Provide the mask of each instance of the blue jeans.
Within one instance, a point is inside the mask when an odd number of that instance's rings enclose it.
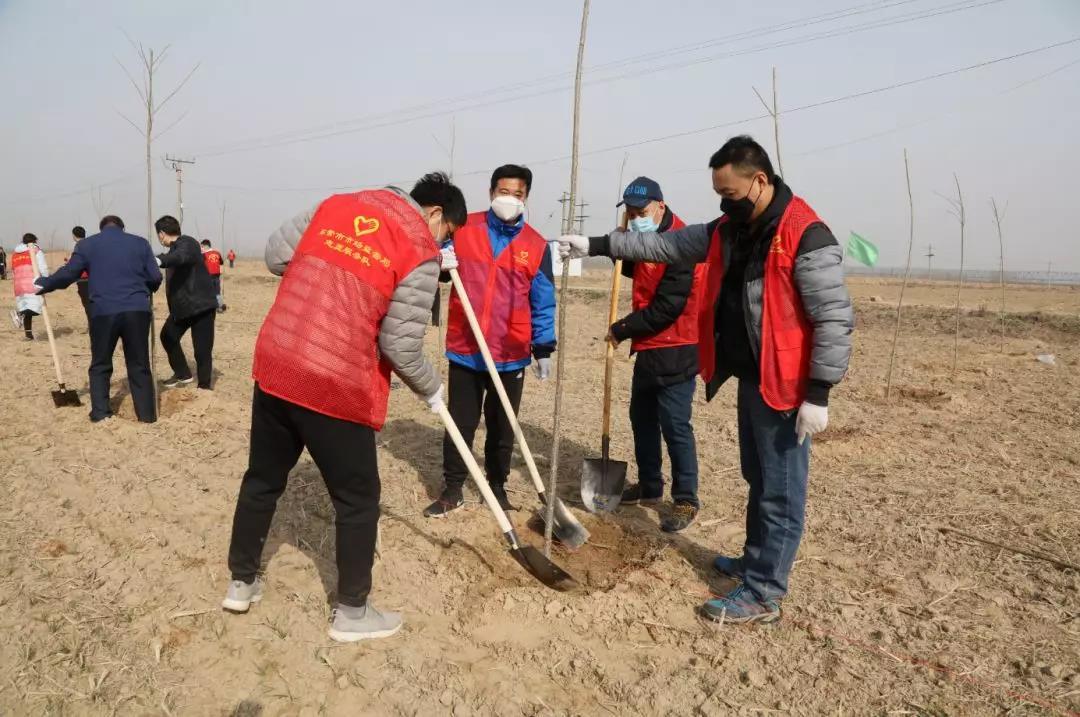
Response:
[[[778,412],[764,403],[757,382],[740,380],[738,390],[738,427],[742,475],[749,485],[744,553],[745,584],[761,600],[781,599],[788,592],[788,578],[803,534],[808,480],[810,440],[798,445],[795,429],[797,411]]]
[[[661,437],[666,442],[671,463],[672,483],[671,495],[673,501],[690,503],[698,508],[698,466],[695,438],[691,418],[696,377],[681,383],[663,387],[649,384],[649,377],[640,377],[635,366],[630,405],[630,416],[635,444],[635,454],[642,497],[659,497],[663,496]]]

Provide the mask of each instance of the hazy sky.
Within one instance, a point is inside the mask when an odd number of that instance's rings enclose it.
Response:
[[[0,240],[9,249],[26,230],[66,247],[72,224],[97,225],[89,187],[98,184],[110,212],[122,215],[132,231],[146,232],[144,141],[119,113],[141,122],[139,100],[116,60],[137,72],[138,60],[124,33],[148,47],[173,46],[157,79],[159,93],[169,90],[198,62],[199,71],[158,117],[159,130],[188,114],[154,144],[154,215],[176,212],[176,177],[159,159],[168,153],[197,159],[185,172],[185,232],[220,241],[220,205],[227,203],[226,242],[252,254],[281,221],[336,191],[394,181],[407,185],[428,169],[448,169],[451,126],[456,126],[454,170],[472,210],[486,208],[489,171],[503,162],[528,163],[536,173],[529,205],[532,224],[550,236],[557,233],[560,193],[568,187],[573,70],[581,2],[186,2],[0,0]],[[778,67],[781,111],[893,85],[1080,38],[1080,3],[1076,0],[774,0],[767,2],[593,0],[583,96],[581,197],[588,202],[586,230],[598,234],[612,227],[623,153],[629,153],[624,182],[644,173],[659,181],[672,207],[688,221],[707,221],[720,213],[706,167],[709,156],[732,134],[751,132],[773,153],[771,119],[744,120],[765,114],[753,87],[769,97],[771,67]],[[878,243],[884,265],[903,265],[909,231],[902,150],[908,148],[915,194],[917,267],[932,242],[936,267],[956,266],[959,256],[958,226],[939,193],[954,194],[952,172],[957,172],[969,210],[967,266],[996,268],[998,251],[989,204],[991,195],[1009,206],[1005,221],[1009,269],[1080,271],[1080,251],[1071,184],[1080,155],[1080,41],[943,78],[781,115],[785,177],[844,241],[851,229]],[[620,149],[610,148],[682,133],[681,137]]]

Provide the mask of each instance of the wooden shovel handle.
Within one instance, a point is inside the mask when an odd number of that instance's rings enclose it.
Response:
[[[499,504],[473,455],[445,405],[439,408],[438,414],[461,457],[466,464],[470,475],[480,492],[488,508],[494,515],[503,534],[513,534],[513,528],[506,515]],[[515,543],[513,547],[518,547]]]
[[[474,309],[461,281],[459,271],[455,268],[449,270],[454,290],[460,301],[475,339],[479,347],[494,388],[520,448],[535,489],[541,497],[545,495],[545,489],[533,456],[496,367],[485,338],[476,317]]]
[[[64,386],[54,335],[48,314],[44,297],[42,297],[42,315],[45,325],[58,384],[63,390]],[[40,273],[36,262],[37,254],[41,250],[35,246],[29,249],[33,274],[35,281],[40,278]]]
[[[604,392],[602,435],[605,439],[610,436],[612,379],[613,375],[615,346],[609,341],[605,341],[606,347],[604,381]],[[616,259],[614,265],[609,306],[608,327],[615,323],[617,318],[622,266],[622,259]]]

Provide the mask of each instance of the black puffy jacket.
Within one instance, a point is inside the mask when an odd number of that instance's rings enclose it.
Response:
[[[215,288],[208,271],[198,242],[190,236],[182,235],[172,245],[167,252],[158,256],[161,268],[166,271],[166,294],[170,315],[175,319],[184,319],[217,307]]]

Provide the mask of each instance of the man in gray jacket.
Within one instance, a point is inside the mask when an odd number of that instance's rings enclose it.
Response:
[[[842,273],[842,251],[827,225],[775,175],[766,151],[749,136],[734,137],[710,158],[714,191],[721,196],[723,216],[711,222],[664,233],[615,232],[604,237],[563,236],[559,247],[564,259],[595,255],[672,264],[708,263],[708,305],[712,310],[702,324],[700,352],[709,401],[728,377],[738,378],[739,436],[742,473],[749,486],[744,550],[741,557],[717,556],[715,570],[742,582],[726,595],[706,602],[701,611],[711,619],[730,622],[771,622],[780,618],[779,602],[787,593],[788,579],[803,532],[809,464],[810,437],[827,427],[829,391],[846,375],[855,317]]]
[[[256,342],[253,373],[255,379],[249,461],[237,501],[228,561],[232,579],[222,606],[230,612],[245,612],[262,597],[261,556],[277,502],[286,485],[288,475],[305,447],[322,474],[336,512],[337,605],[329,632],[331,639],[347,642],[393,635],[403,623],[399,614],[380,611],[369,602],[379,509],[380,487],[374,436],[386,419],[391,370],[436,412],[444,405],[441,380],[423,354],[423,339],[438,281],[438,245],[467,220],[464,196],[442,173],[423,176],[410,194],[391,188],[336,195],[283,225],[270,239],[266,249],[266,265],[283,279]]]

